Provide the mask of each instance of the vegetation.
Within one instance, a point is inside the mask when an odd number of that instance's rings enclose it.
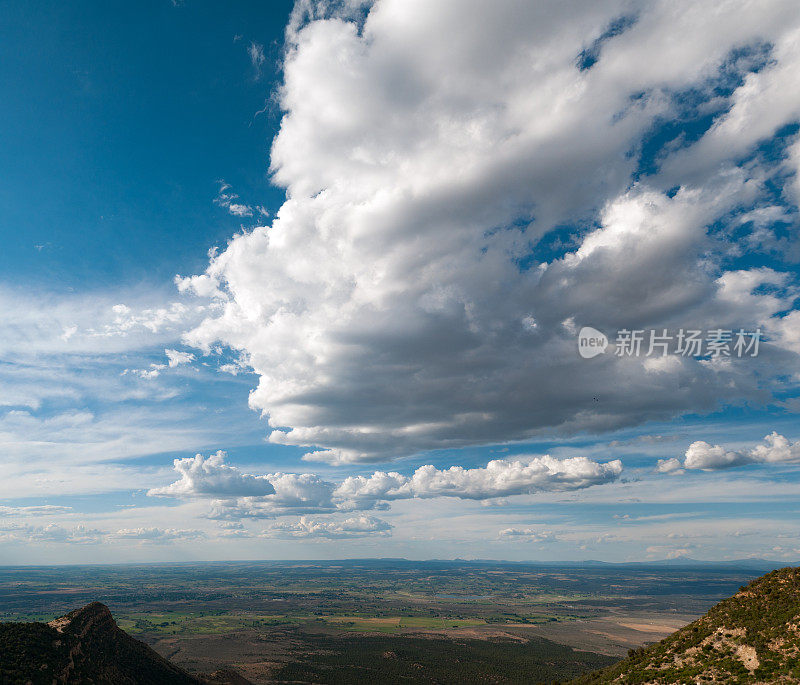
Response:
[[[717,604],[706,615],[658,643],[649,647],[631,651],[628,658],[608,669],[577,678],[574,684],[622,683],[626,684],[651,683],[723,682],[728,683],[800,683],[800,568],[784,568],[767,574],[745,586],[734,596]]]
[[[165,660],[144,644],[130,637],[118,628],[106,606],[94,603],[47,624],[39,623],[0,623],[0,682],[10,685],[50,685],[54,683],[105,683],[119,685],[134,685],[141,683],[168,685],[197,685],[200,681]]]
[[[534,638],[523,643],[497,640],[460,640],[409,638],[399,639],[380,636],[362,636],[356,639],[329,640],[324,636],[308,636],[314,649],[303,658],[286,665],[271,675],[276,681],[326,683],[333,685],[416,683],[500,683],[532,685],[567,678],[607,664],[614,659],[598,654],[577,651],[544,639]]]
[[[42,623],[0,623],[0,683],[12,685],[23,685],[29,681],[35,685],[54,682],[64,669],[69,657],[69,648],[66,642],[61,640],[54,629]]]
[[[303,638],[307,646],[302,656],[278,668],[269,679],[279,681],[332,683],[457,683],[468,682],[523,683],[549,682],[557,678],[569,677],[610,663],[610,657],[575,650],[541,638],[522,640],[461,640],[387,637],[362,635],[355,639],[332,639],[327,635],[306,634]],[[166,661],[146,645],[130,637],[118,628],[105,605],[95,603],[48,623],[0,623],[0,682],[11,685],[65,683],[105,683],[117,685],[199,685],[203,682],[228,683],[248,683],[237,674],[220,672],[208,678],[194,677]]]
[[[98,600],[109,606],[123,628],[138,634],[188,632],[215,632],[212,624],[230,628],[231,617],[298,623],[312,617],[330,619],[422,618],[479,621],[487,624],[518,623],[538,624],[594,616],[602,606],[700,613],[757,574],[742,568],[674,568],[638,567],[562,568],[520,564],[453,562],[405,562],[401,560],[355,560],[351,562],[245,562],[208,564],[0,568],[0,621],[46,621],[79,605]]]

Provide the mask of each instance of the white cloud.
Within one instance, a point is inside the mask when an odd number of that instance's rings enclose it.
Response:
[[[0,407],[0,448],[4,456],[4,475],[0,490],[16,496],[43,494],[43,489],[60,491],[69,484],[77,494],[99,485],[88,473],[87,463],[100,460],[118,460],[164,450],[206,447],[210,430],[197,422],[176,404],[164,405],[180,393],[162,376],[168,362],[152,361],[156,350],[177,344],[182,330],[198,318],[200,309],[191,296],[172,304],[164,292],[135,290],[73,294],[57,293],[15,292],[0,287],[0,354],[6,362],[0,365],[0,385],[3,389]],[[108,482],[116,491],[123,467]],[[220,420],[213,421],[218,436]],[[126,368],[134,363],[140,368]]]
[[[758,29],[764,32],[761,39],[770,42],[769,58],[763,68],[746,76],[730,97],[730,108],[717,118],[712,126],[696,144],[677,154],[666,163],[666,172],[675,177],[703,174],[725,162],[745,154],[751,146],[770,137],[784,125],[800,119],[800,101],[793,90],[797,70],[800,66],[797,44],[800,39],[800,29],[796,15],[784,14],[790,11],[791,3],[773,2],[768,9],[768,22],[784,19],[786,24],[782,31],[762,25]]]
[[[783,436],[774,431],[764,438],[763,442],[749,449],[729,450],[719,445],[712,445],[702,440],[693,442],[686,451],[683,462],[676,458],[659,460],[656,471],[663,473],[675,472],[680,469],[703,470],[711,471],[750,464],[769,463],[782,463],[795,464],[800,463],[800,441],[793,443]]]
[[[329,513],[345,508],[333,499],[335,485],[314,474],[275,473],[265,476],[275,489],[274,494],[260,497],[246,496],[231,496],[212,500],[210,517],[218,519],[261,518],[273,518],[281,515],[315,513]]]
[[[501,530],[499,534],[500,538],[536,543],[548,543],[555,542],[559,539],[554,532],[530,528],[516,528],[512,527]]]
[[[241,522],[229,521],[219,521],[219,527],[224,530],[243,530],[244,526]]]
[[[329,508],[334,485],[324,480],[316,474],[310,474],[276,473],[267,475],[275,490],[273,503],[276,508],[281,509],[293,510],[312,509],[316,510]]]
[[[256,476],[242,473],[237,469],[224,463],[226,452],[219,451],[206,458],[199,454],[194,457],[174,460],[174,469],[182,476],[179,480],[165,487],[148,490],[149,495],[194,497],[192,496],[261,496],[273,494],[275,489],[267,476]]]
[[[207,458],[198,455],[194,458],[174,460],[174,468],[182,477],[168,486],[152,489],[147,493],[154,496],[201,497],[212,499],[212,518],[233,519],[244,517],[269,518],[279,515],[386,508],[387,501],[444,497],[474,500],[481,500],[542,492],[573,491],[617,480],[623,468],[619,459],[602,464],[582,457],[558,459],[548,456],[489,461],[486,467],[470,469],[457,466],[442,470],[431,465],[421,466],[409,477],[396,472],[375,471],[371,476],[352,476],[337,484],[324,480],[319,475],[277,473],[258,476],[250,475],[224,463],[225,453],[221,451]]]
[[[88,529],[82,525],[67,529],[55,524],[49,524],[45,527],[32,529],[28,537],[33,541],[56,542],[61,542],[75,544],[96,544],[102,541],[103,531],[92,529]]]
[[[246,205],[239,203],[234,203],[232,202],[227,205],[228,212],[234,216],[243,217],[247,217],[252,216],[253,212],[252,208]]]
[[[703,441],[695,441],[689,447],[686,452],[683,467],[690,469],[707,469],[711,470],[741,465],[748,462],[747,456],[742,453],[734,451],[729,451],[718,445],[713,446]]]
[[[42,359],[40,390],[55,386],[74,391],[60,402],[69,406],[92,406],[94,411],[66,409],[60,411],[24,409],[13,409],[0,412],[0,451],[3,455],[3,477],[0,481],[0,499],[86,494],[150,488],[165,483],[170,471],[163,465],[157,466],[128,461],[145,455],[205,449],[221,440],[230,442],[245,439],[258,442],[258,427],[251,425],[251,417],[246,413],[238,417],[234,412],[209,411],[209,399],[204,406],[191,401],[168,402],[156,396],[138,393],[139,383],[125,382],[115,369],[92,364],[68,374],[58,363]]]
[[[0,526],[0,540],[33,543],[95,544],[102,542],[105,534],[102,530],[90,529],[82,525],[69,528],[53,523],[43,526],[34,526],[18,524]]]
[[[164,350],[167,357],[167,364],[159,363],[151,363],[147,369],[125,369],[122,373],[123,375],[132,374],[147,380],[158,378],[163,370],[170,368],[174,368],[183,364],[187,364],[195,360],[195,355],[191,353],[168,348]]]
[[[163,364],[158,364],[152,363],[148,369],[125,369],[122,373],[122,375],[132,374],[146,380],[151,380],[159,377],[162,370],[168,367]]]
[[[682,468],[682,464],[680,460],[676,458],[658,459],[656,470],[659,473],[678,473]]]
[[[389,536],[392,526],[386,522],[370,516],[362,515],[338,521],[326,520],[305,516],[301,517],[296,523],[286,522],[275,523],[262,533],[261,537],[271,538],[304,539],[314,538],[331,539],[357,538],[371,536]]]
[[[64,513],[71,511],[71,507],[56,505],[31,505],[29,506],[21,506],[17,507],[9,506],[0,506],[0,516],[5,517],[20,516],[24,517],[33,516],[49,516]]]
[[[206,274],[201,274],[188,277],[175,276],[174,281],[180,292],[183,293],[191,292],[201,297],[224,297],[219,290],[219,282],[214,278]]]
[[[187,299],[169,302],[166,293],[154,292],[143,294],[135,292],[89,292],[78,295],[68,295],[61,293],[46,293],[16,292],[0,286],[0,306],[4,313],[0,326],[0,352],[21,362],[34,355],[98,355],[133,351],[146,347],[177,340],[185,329],[194,325],[201,320],[207,307]],[[124,297],[129,304],[119,303]]]
[[[800,463],[800,441],[792,443],[785,437],[774,431],[765,437],[763,443],[755,446],[750,453],[753,460],[757,462],[772,463]]]
[[[135,541],[143,543],[157,543],[155,544],[197,540],[205,538],[205,533],[199,530],[150,527],[138,527],[140,528],[121,529],[110,535],[110,538],[117,540],[124,540]]]
[[[249,538],[254,537],[252,533],[246,529],[242,523],[238,521],[219,521],[219,526],[220,530],[217,533],[217,537],[226,538]]]
[[[689,557],[692,552],[697,547],[693,545],[679,547],[672,547],[665,545],[653,545],[646,548],[646,554],[649,559],[672,559],[676,560]]]
[[[451,519],[433,520],[433,512],[481,512],[480,502],[512,504],[495,517],[533,500],[560,507],[560,501],[762,502],[790,495],[796,484],[768,480],[767,470],[698,474],[682,488],[665,488],[660,477],[624,482],[618,463],[529,456],[497,460],[478,468],[360,469],[334,477],[325,472],[249,474],[225,463],[221,454],[176,461],[177,476],[156,467],[118,463],[149,452],[191,454],[218,444],[245,444],[245,430],[209,405],[168,410],[170,376],[192,383],[206,364],[193,365],[191,376],[166,371],[192,361],[178,339],[221,355],[225,373],[252,368],[260,379],[249,403],[269,421],[272,443],[307,447],[306,459],[338,464],[376,462],[441,448],[612,430],[737,402],[767,402],[776,377],[785,397],[800,378],[796,271],[800,144],[788,124],[798,119],[798,16],[791,0],[731,0],[724,11],[687,0],[659,0],[637,5],[638,15],[620,34],[597,41],[611,22],[632,9],[628,0],[558,3],[395,0],[298,3],[287,37],[284,82],[276,92],[285,116],[271,152],[271,177],[286,190],[286,202],[274,216],[221,181],[215,203],[238,224],[271,223],[237,234],[222,251],[211,250],[207,272],[174,279],[179,293],[88,293],[71,296],[0,290],[0,357],[11,361],[0,365],[0,447],[5,459],[0,495],[9,498],[140,489],[193,500],[168,509],[171,529],[158,528],[168,506],[102,527],[125,533],[104,541],[193,537],[192,522],[212,502],[212,518],[310,516],[283,533],[336,532],[334,517],[393,506],[392,514],[446,529]],[[685,358],[626,359],[607,354],[587,362],[576,355],[575,332],[588,324],[610,335],[619,328],[764,328],[766,342],[758,358],[707,363]],[[752,449],[735,434],[691,445],[685,457],[660,460],[659,472],[708,471],[745,463],[797,463],[797,445],[776,434]],[[660,122],[682,123],[706,114],[715,122],[698,140],[682,134],[647,161]],[[520,516],[503,541],[547,535]],[[92,538],[65,525],[27,535]],[[48,513],[8,506],[0,512],[19,520]],[[235,525],[218,527],[220,537],[245,537],[253,531]],[[248,49],[256,75],[266,62],[261,45]],[[496,522],[472,534],[498,544]],[[580,55],[588,48],[598,62],[580,71]],[[777,130],[784,131],[785,155],[769,140]]]
[[[143,309],[137,311],[124,304],[116,304],[111,308],[114,314],[113,321],[100,329],[89,331],[92,335],[105,337],[122,336],[142,328],[154,333],[158,333],[165,329],[179,330],[191,317],[192,311],[188,306],[180,302],[173,302],[166,306]]]
[[[250,58],[252,66],[256,70],[256,74],[260,77],[262,67],[265,61],[264,49],[262,45],[255,42],[251,42],[248,48],[248,54]]]
[[[169,368],[173,368],[183,364],[187,364],[195,360],[195,355],[188,352],[171,349],[165,349],[165,353],[168,359],[168,364]]]
[[[224,181],[220,181],[220,188],[214,202],[228,211],[231,215],[239,217],[252,217],[254,213],[253,208],[243,203],[239,202],[239,195],[233,191],[230,185]]]
[[[343,500],[363,504],[370,501],[417,498],[452,497],[477,500],[540,492],[576,490],[616,480],[622,471],[622,464],[618,459],[604,464],[581,457],[558,459],[546,456],[519,459],[490,461],[486,467],[470,469],[455,465],[442,471],[431,465],[419,467],[410,478],[396,473],[375,472],[371,477],[356,476],[347,478],[337,489],[335,495]]]
[[[249,404],[268,416],[272,443],[309,447],[307,458],[336,464],[385,460],[437,448],[525,439],[541,434],[608,430],[760,395],[776,376],[797,365],[792,345],[792,296],[785,273],[761,269],[725,271],[723,259],[734,247],[726,235],[710,235],[708,226],[761,203],[772,164],[757,157],[737,167],[735,156],[750,154],[756,143],[796,117],[800,95],[786,83],[800,66],[794,44],[798,23],[790,1],[733,2],[723,14],[688,0],[648,3],[625,31],[602,42],[597,63],[581,72],[577,58],[629,6],[626,2],[564,3],[555,8],[537,3],[436,2],[436,8],[417,0],[382,0],[372,5],[362,26],[325,4],[306,3],[290,27],[280,100],[285,113],[271,152],[271,171],[288,198],[270,225],[236,236],[202,274],[178,281],[181,288],[211,295],[219,305],[185,340],[203,350],[222,344],[237,350],[261,378]],[[621,328],[756,327],[775,332],[771,349],[744,364],[703,364],[687,358],[658,363],[608,356],[581,361],[565,320],[611,333]],[[699,143],[674,145],[656,161],[662,170],[633,180],[643,139],[659,121],[683,117],[688,90],[706,107],[719,107],[717,122]],[[769,67],[756,71],[757,58],[732,58],[735,49],[772,44]],[[719,95],[716,78],[741,79],[729,95]],[[573,228],[563,244],[549,239],[556,226]]]

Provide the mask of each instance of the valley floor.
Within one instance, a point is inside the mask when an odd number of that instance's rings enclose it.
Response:
[[[583,567],[538,567],[534,565],[455,562],[378,562],[380,561],[199,564],[102,567],[0,568],[0,620],[46,620],[90,601],[102,601],[110,607],[120,627],[178,665],[197,673],[231,666],[254,683],[284,682],[459,682],[468,674],[483,674],[494,682],[547,682],[566,679],[611,663],[632,649],[659,640],[689,622],[758,573],[744,568]]]

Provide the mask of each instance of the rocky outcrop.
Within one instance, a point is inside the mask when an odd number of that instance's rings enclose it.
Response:
[[[201,676],[194,676],[166,660],[145,644],[133,638],[118,627],[109,609],[103,603],[95,602],[47,623],[0,623],[0,683],[29,683],[33,685],[70,685],[91,683],[95,685],[199,685],[209,682],[232,685],[247,685],[247,681],[231,671],[220,671],[207,680]]]
[[[642,684],[727,683],[751,684],[800,683],[800,568],[784,568],[770,573],[741,588],[736,595],[719,603],[704,616],[661,641],[646,648],[631,651],[627,659],[607,669],[589,674],[572,682],[577,684],[630,683]]]

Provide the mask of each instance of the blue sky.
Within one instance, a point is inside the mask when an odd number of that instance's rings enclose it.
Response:
[[[4,312],[0,342],[0,551],[10,563],[385,556],[538,559],[772,558],[797,561],[800,343],[797,219],[800,199],[796,36],[800,22],[792,3],[776,0],[717,16],[691,4],[605,2],[547,9],[530,3],[417,5],[416,1],[218,3],[162,1],[142,4],[6,3],[0,27],[0,231],[0,304]],[[617,331],[764,330],[758,357],[685,357],[673,347],[662,357],[617,355]],[[599,329],[611,342],[605,354],[586,360],[577,354],[577,333],[584,325]]]
[[[289,2],[241,3],[225,8],[209,3],[173,7],[170,2],[92,4],[94,3],[8,3],[2,24],[3,142],[0,161],[4,170],[2,204],[5,244],[1,266],[8,280],[49,289],[56,285],[80,290],[139,282],[162,284],[180,270],[203,270],[209,246],[223,244],[242,223],[209,205],[222,178],[273,210],[280,206],[284,194],[269,183],[266,172],[269,144],[280,114],[274,103],[261,114],[276,79],[284,26],[292,6]],[[264,62],[255,67],[247,51],[253,42],[262,47]],[[20,30],[35,25],[36,31]]]

